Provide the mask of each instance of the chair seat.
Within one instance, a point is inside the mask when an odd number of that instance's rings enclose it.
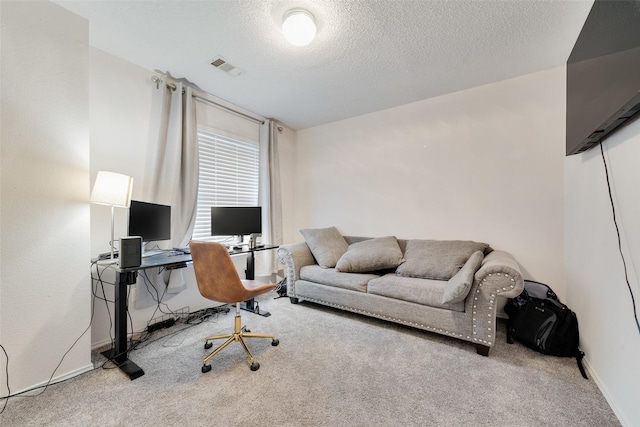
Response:
[[[274,290],[276,288],[276,284],[271,283],[267,283],[254,280],[241,280],[242,284],[247,291],[251,293],[251,296],[248,298],[252,298]]]

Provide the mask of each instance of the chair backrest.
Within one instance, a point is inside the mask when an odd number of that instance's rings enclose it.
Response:
[[[235,266],[225,246],[215,242],[209,242],[191,241],[189,244],[197,283],[199,290],[203,297],[214,300],[227,303],[234,303],[243,301],[251,298],[251,292],[245,288],[239,276]]]

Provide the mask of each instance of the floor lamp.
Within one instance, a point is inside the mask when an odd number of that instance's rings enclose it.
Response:
[[[133,183],[133,178],[129,176],[107,171],[99,171],[97,175],[91,195],[91,203],[107,205],[111,207],[111,219],[110,262],[114,262],[114,211],[115,207],[122,207],[127,208],[130,206]]]

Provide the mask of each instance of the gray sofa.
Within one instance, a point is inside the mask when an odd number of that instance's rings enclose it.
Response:
[[[293,304],[304,300],[370,316],[453,337],[474,343],[478,354],[486,356],[495,342],[496,328],[497,296],[514,297],[523,291],[523,279],[517,262],[509,253],[491,249],[487,244],[467,241],[405,240],[389,236],[381,238],[343,236],[333,227],[323,229],[301,230],[306,242],[284,245],[278,249],[278,259],[286,267],[287,293]]]

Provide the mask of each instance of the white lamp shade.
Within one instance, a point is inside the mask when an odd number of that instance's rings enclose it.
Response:
[[[97,175],[91,195],[91,203],[103,204],[111,206],[128,208],[130,206],[133,184],[133,178],[129,176],[112,172],[103,171],[99,171]]]
[[[288,42],[296,46],[305,46],[312,42],[316,34],[316,27],[314,18],[312,14],[305,10],[299,9],[295,9],[286,13],[282,28],[283,35]]]

